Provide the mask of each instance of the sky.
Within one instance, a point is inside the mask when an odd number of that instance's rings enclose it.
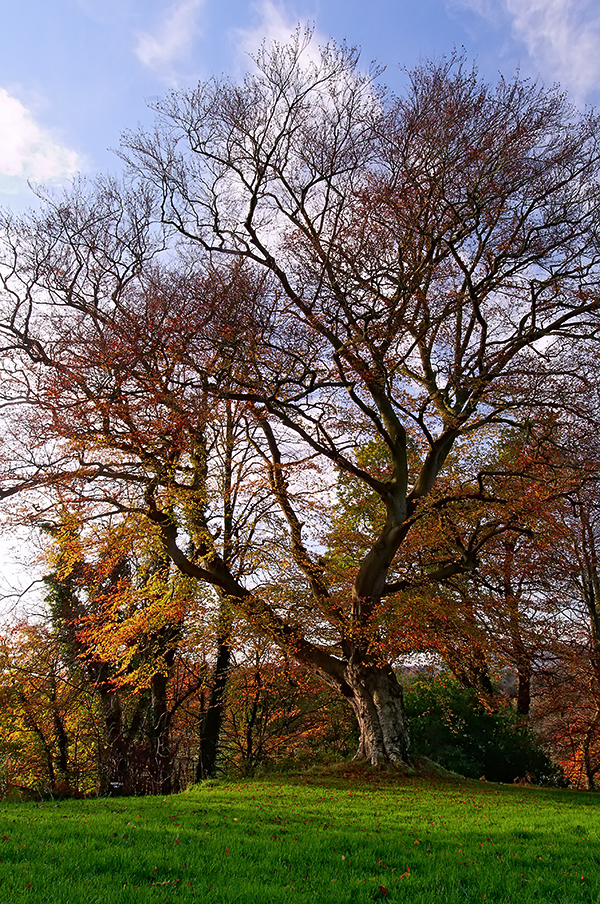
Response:
[[[488,81],[496,81],[499,72],[511,77],[518,68],[522,75],[550,84],[558,81],[579,108],[600,102],[600,4],[595,0],[313,0],[155,0],[20,0],[3,8],[3,45],[0,57],[0,205],[19,211],[37,203],[28,183],[61,184],[81,173],[90,177],[100,172],[118,173],[121,164],[114,152],[123,131],[142,125],[151,126],[154,115],[147,105],[169,92],[226,73],[237,79],[248,67],[248,56],[265,39],[287,40],[298,22],[314,25],[316,42],[324,43],[330,38],[360,47],[365,69],[374,59],[386,67],[383,81],[393,89],[400,90],[405,72],[424,58],[443,55],[462,47]]]

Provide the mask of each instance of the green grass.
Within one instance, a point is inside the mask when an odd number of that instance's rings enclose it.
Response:
[[[349,767],[292,777],[275,777],[267,781],[209,784],[172,797],[0,804],[0,904],[40,901],[58,904],[144,904],[148,902],[214,902],[218,904],[273,904],[277,902],[356,904],[377,901],[423,904],[427,902],[546,902],[554,904],[600,902],[600,797],[581,793],[406,776]]]

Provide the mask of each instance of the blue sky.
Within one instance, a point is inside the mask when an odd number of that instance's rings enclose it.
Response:
[[[239,76],[246,67],[246,55],[265,38],[286,39],[298,21],[314,23],[317,41],[331,38],[360,46],[365,64],[375,59],[387,66],[385,81],[393,88],[401,84],[403,66],[412,66],[422,57],[442,54],[462,46],[488,79],[495,80],[498,70],[510,76],[518,66],[524,75],[562,84],[577,105],[597,104],[600,97],[600,4],[595,0],[377,0],[300,0],[295,4],[281,0],[23,0],[5,5],[3,12],[3,46],[0,58],[0,205],[21,209],[33,203],[26,181],[59,182],[81,172],[90,176],[100,171],[119,171],[119,162],[109,149],[117,146],[122,130],[153,122],[147,103],[168,91],[223,72]]]

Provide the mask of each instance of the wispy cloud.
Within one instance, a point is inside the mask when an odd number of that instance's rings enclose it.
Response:
[[[449,0],[451,5],[466,8],[498,24],[504,15],[508,15],[513,37],[525,46],[532,62],[544,79],[557,81],[567,88],[577,102],[583,102],[597,93],[600,83],[600,11],[595,0],[492,0]]]
[[[569,88],[578,100],[583,100],[594,89],[598,87],[600,76],[600,14],[597,7],[586,0],[505,0],[507,9],[513,18],[513,33],[524,42],[531,56],[544,74],[550,75]]]
[[[204,0],[175,0],[153,32],[143,32],[139,34],[135,52],[141,62],[164,77],[170,78],[172,65],[189,54],[195,37],[199,31],[198,14],[204,4]]]
[[[263,42],[269,43],[276,42],[284,44],[288,43],[298,24],[306,20],[306,16],[302,16],[294,10],[288,8],[282,3],[275,0],[259,0],[252,6],[258,17],[256,26],[246,29],[236,28],[233,33],[234,39],[241,54],[248,55],[254,55]],[[327,39],[321,35],[315,29],[310,44],[306,51],[308,57],[313,57],[315,61],[319,59],[318,46],[327,43]],[[245,57],[244,68],[248,65]]]
[[[35,181],[45,182],[63,179],[74,175],[82,167],[82,160],[76,152],[59,144],[35,122],[33,115],[18,99],[12,96],[4,89],[0,87],[0,176],[4,190],[15,190],[21,180],[31,179]]]

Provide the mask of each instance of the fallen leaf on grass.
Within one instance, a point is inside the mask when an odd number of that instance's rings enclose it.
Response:
[[[410,877],[411,873],[410,872],[410,867],[407,865],[406,871],[400,876],[400,878],[409,877]]]

